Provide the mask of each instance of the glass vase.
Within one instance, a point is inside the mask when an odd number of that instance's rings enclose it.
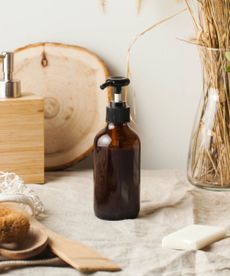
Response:
[[[223,190],[230,189],[230,89],[229,58],[230,50],[208,48],[199,46],[199,50],[203,73],[203,88],[200,105],[191,138],[188,161],[187,173],[189,181],[194,185],[202,188],[214,190]]]

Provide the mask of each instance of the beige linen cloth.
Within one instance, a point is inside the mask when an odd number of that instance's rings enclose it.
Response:
[[[203,250],[195,251],[179,251],[161,248],[161,240],[163,236],[190,224],[195,223],[200,223],[213,225],[230,226],[230,192],[210,192],[194,188],[187,182],[185,173],[177,171],[143,171],[141,187],[141,211],[138,219],[119,221],[104,221],[95,217],[93,211],[93,184],[92,171],[69,171],[48,173],[46,178],[47,184],[43,185],[32,185],[31,187],[40,197],[46,208],[48,216],[43,222],[51,229],[71,239],[75,239],[95,248],[122,266],[122,271],[114,273],[98,272],[92,275],[143,276],[161,275],[165,276],[190,275],[208,276],[217,275],[230,275],[230,237],[217,242]],[[70,267],[42,267],[28,267],[8,271],[10,275],[34,276],[84,275]]]

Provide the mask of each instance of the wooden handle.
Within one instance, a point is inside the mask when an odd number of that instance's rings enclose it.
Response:
[[[48,229],[40,223],[36,221],[36,225],[45,230],[49,238],[49,242],[48,243],[53,253],[60,257],[60,258],[73,267],[78,270],[85,273],[89,273],[99,271],[120,271],[121,269],[119,266],[107,258],[103,257],[100,253],[95,250],[76,241],[69,240],[58,234]]]

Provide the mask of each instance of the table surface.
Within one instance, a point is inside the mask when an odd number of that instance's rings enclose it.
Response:
[[[134,220],[112,221],[104,221],[94,217],[93,206],[93,182],[92,171],[73,171],[51,172],[46,174],[47,185],[31,185],[32,189],[37,193],[45,205],[47,216],[42,222],[53,230],[71,239],[77,240],[96,249],[119,264],[124,270],[112,274],[107,272],[98,272],[92,275],[100,275],[105,276],[110,275],[123,276],[182,275],[230,275],[230,239],[225,239],[217,242],[203,250],[193,251],[179,251],[161,248],[161,241],[162,237],[187,225],[195,223],[226,226],[230,227],[230,192],[213,192],[205,191],[195,188],[187,182],[185,173],[180,171],[142,171],[141,186],[141,210],[138,218]],[[49,275],[84,275],[69,267],[29,267],[11,270],[9,275]]]

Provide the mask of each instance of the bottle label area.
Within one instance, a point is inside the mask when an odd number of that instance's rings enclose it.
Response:
[[[120,219],[133,218],[137,217],[139,211],[140,205],[140,152],[139,145],[130,149],[118,149],[102,147],[98,147],[95,151],[94,156],[94,162],[95,166],[94,170],[95,190],[95,202],[94,200],[96,216],[106,219]]]

